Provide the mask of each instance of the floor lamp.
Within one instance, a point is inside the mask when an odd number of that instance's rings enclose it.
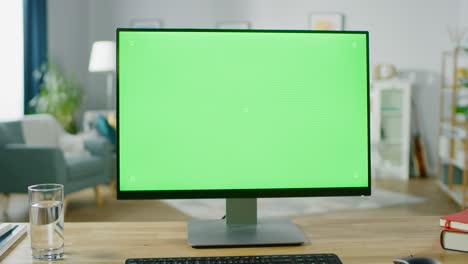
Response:
[[[93,43],[90,58],[89,64],[89,68],[88,68],[90,72],[107,72],[107,79],[106,83],[107,85],[106,89],[107,99],[107,105],[108,109],[112,109],[113,93],[113,72],[115,72],[116,66],[116,49],[115,42],[111,41],[98,41]]]

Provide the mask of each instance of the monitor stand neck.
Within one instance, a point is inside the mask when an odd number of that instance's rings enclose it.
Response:
[[[257,199],[253,198],[242,198],[238,199],[231,198],[226,200],[226,215],[225,219],[213,220],[192,220],[188,222],[187,229],[188,243],[193,247],[225,247],[248,246],[297,245],[304,243],[306,240],[302,232],[297,226],[286,219],[279,219],[260,221],[257,220]]]
[[[257,225],[257,198],[227,198],[226,201],[226,213],[225,217],[226,225],[230,226],[239,225]]]

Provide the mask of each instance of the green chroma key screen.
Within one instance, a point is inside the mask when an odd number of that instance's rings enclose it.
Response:
[[[191,30],[127,30],[118,30],[118,121],[119,191],[261,190],[268,189],[307,189],[369,187],[368,94],[368,47],[367,32],[354,32]]]

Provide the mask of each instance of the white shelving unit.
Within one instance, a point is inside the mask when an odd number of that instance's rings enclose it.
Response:
[[[452,51],[447,51],[443,53],[442,60],[442,70],[440,94],[440,117],[438,155],[439,153],[440,188],[455,202],[463,209],[468,208],[468,158],[466,154],[468,150],[467,134],[468,128],[468,117],[467,113],[458,113],[457,109],[461,99],[466,99],[467,95],[467,88],[463,86],[456,70],[467,65],[462,65],[460,59],[468,57],[468,52],[460,48],[456,48]]]
[[[385,80],[373,81],[371,85],[371,140],[374,162],[373,167],[373,171],[377,176],[394,177],[404,180],[409,179],[410,143],[411,89],[411,81],[402,79]]]

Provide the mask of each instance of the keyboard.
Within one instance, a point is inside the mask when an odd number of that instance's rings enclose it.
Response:
[[[295,254],[293,255],[268,255],[246,256],[216,256],[210,257],[205,256],[203,257],[184,257],[162,258],[135,258],[127,259],[125,263],[128,264],[258,264],[270,264],[268,263],[277,264],[330,264],[343,264],[336,254]]]

